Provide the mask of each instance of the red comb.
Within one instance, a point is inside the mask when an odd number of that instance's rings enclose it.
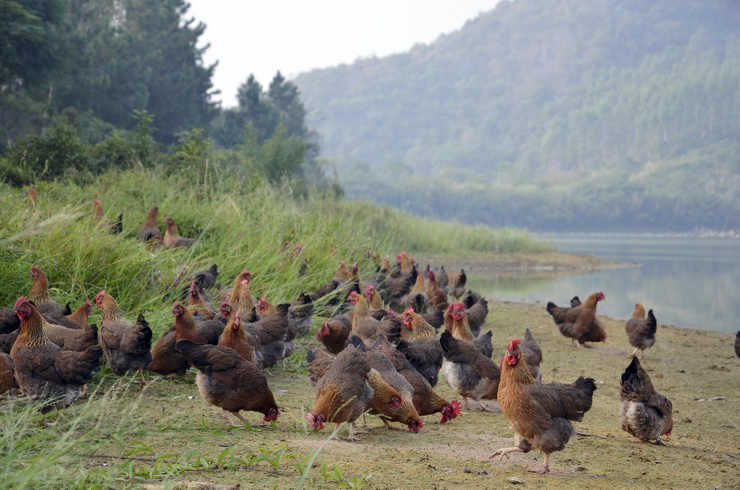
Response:
[[[15,304],[15,308],[17,308],[21,306],[23,304],[29,301],[27,297],[23,296],[19,298]]]

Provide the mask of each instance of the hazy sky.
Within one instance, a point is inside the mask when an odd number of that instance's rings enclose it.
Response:
[[[416,44],[433,42],[439,35],[459,29],[467,20],[493,8],[500,0],[204,0],[189,0],[191,7],[188,15],[206,24],[207,28],[200,41],[211,45],[205,56],[206,63],[219,62],[212,80],[216,88],[221,90],[220,99],[225,107],[236,106],[236,90],[253,73],[265,89],[278,70],[288,78],[309,70],[353,62],[360,57],[381,56],[406,51]]]

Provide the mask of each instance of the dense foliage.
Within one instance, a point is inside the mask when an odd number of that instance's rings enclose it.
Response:
[[[273,184],[290,180],[304,188],[329,185],[319,158],[318,138],[305,124],[306,113],[296,86],[278,72],[266,91],[250,76],[239,91],[239,108],[223,110],[211,100],[214,93],[211,81],[215,65],[204,66],[203,53],[209,47],[197,44],[206,27],[188,15],[189,5],[185,0],[0,0],[0,179],[18,186],[38,180],[69,178],[85,182],[111,167],[125,169],[136,165],[149,166],[159,153],[168,155],[173,168],[183,168],[183,150],[190,152],[189,161],[208,156],[193,146],[220,150],[216,163],[224,171],[232,171],[238,161]]]
[[[335,159],[349,194],[404,208],[421,214],[496,225],[511,224],[545,230],[589,230],[618,229],[661,231],[697,228],[740,229],[740,31],[740,12],[735,2],[690,0],[650,3],[616,0],[549,2],[538,0],[502,1],[496,9],[468,22],[460,31],[438,38],[432,45],[416,45],[410,52],[307,73],[296,78],[312,123],[324,136],[324,153]]]

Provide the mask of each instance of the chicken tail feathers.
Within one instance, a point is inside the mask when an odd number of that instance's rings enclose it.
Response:
[[[647,316],[647,326],[646,333],[651,336],[655,335],[655,334],[657,330],[657,321],[652,309],[650,309]]]

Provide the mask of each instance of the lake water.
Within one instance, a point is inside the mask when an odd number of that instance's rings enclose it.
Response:
[[[573,295],[578,295],[583,300],[592,292],[605,291],[606,301],[599,303],[598,314],[621,319],[629,318],[636,302],[642,303],[646,309],[653,309],[659,324],[669,324],[700,329],[733,333],[740,328],[740,240],[712,238],[688,238],[625,236],[610,237],[594,236],[543,236],[545,240],[552,241],[560,251],[604,257],[639,264],[633,267],[603,270],[591,273],[567,275],[507,273],[469,273],[469,286],[488,297],[524,301],[554,302],[559,305],[567,305]]]

